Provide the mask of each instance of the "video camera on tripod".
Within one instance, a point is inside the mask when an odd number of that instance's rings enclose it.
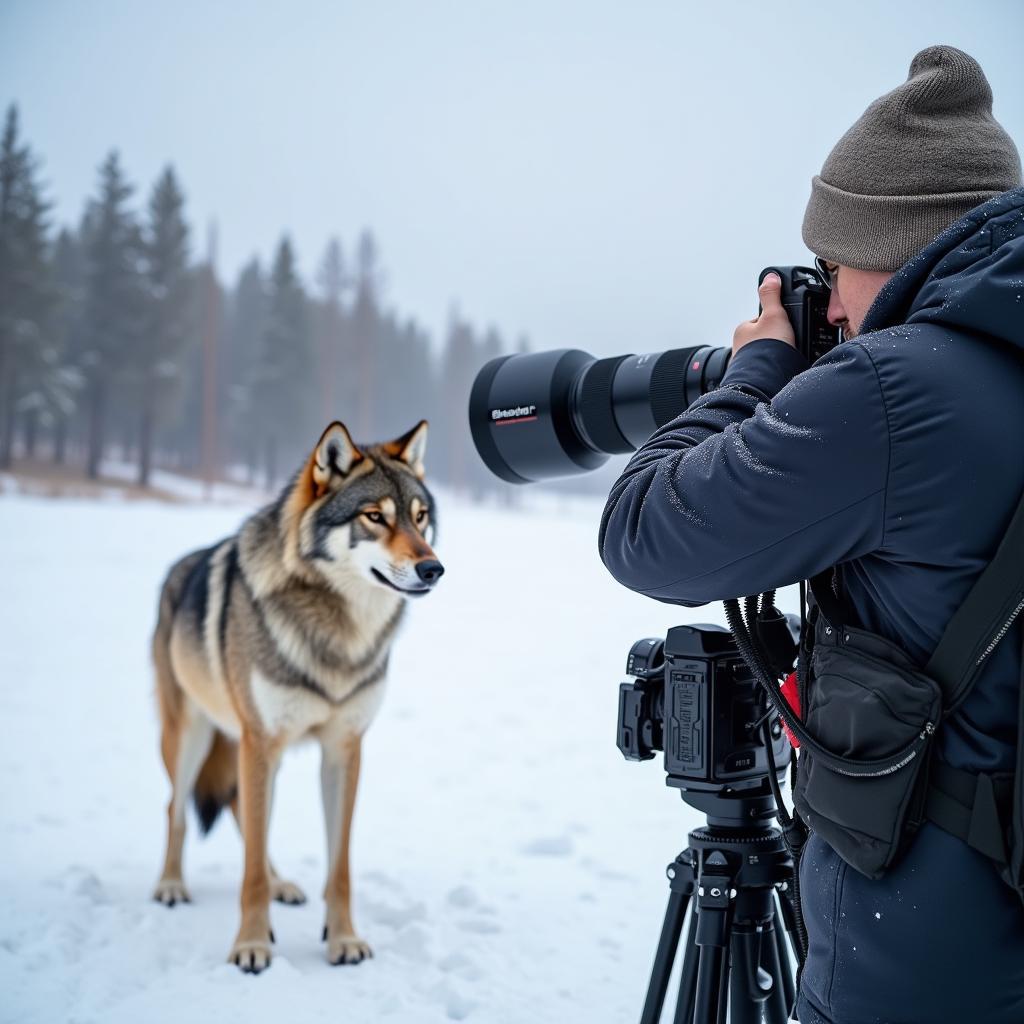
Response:
[[[730,791],[742,792],[757,786],[769,770],[768,755],[760,729],[762,722],[769,720],[775,763],[785,765],[789,759],[789,747],[779,719],[766,704],[765,696],[727,629],[716,625],[682,625],[670,629],[665,639],[647,638],[637,641],[629,651],[626,671],[635,681],[620,685],[617,745],[626,759],[640,761],[655,757],[655,751],[663,750],[668,784],[690,793]],[[780,616],[778,620],[787,630],[781,641],[789,648],[789,661],[795,656],[798,639],[790,634],[800,626]]]
[[[648,760],[663,750],[667,784],[679,790],[684,802],[707,815],[707,826],[690,833],[688,846],[667,867],[670,895],[640,1024],[656,1024],[660,1017],[688,906],[695,903],[687,933],[675,1020],[717,1022],[727,1004],[733,1020],[781,1024],[788,1019],[796,995],[786,934],[797,951],[803,948],[793,901],[798,891],[793,859],[781,832],[772,826],[778,812],[775,799],[792,751],[779,719],[730,630],[716,625],[682,625],[670,629],[665,638],[640,639],[630,648],[626,671],[634,680],[620,685],[617,745],[628,760]],[[769,594],[763,601],[749,604],[750,622],[738,624],[749,639],[752,629],[763,662],[779,675],[792,665],[798,645],[799,622],[778,612]]]

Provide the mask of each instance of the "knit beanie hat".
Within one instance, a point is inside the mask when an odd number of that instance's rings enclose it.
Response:
[[[913,58],[907,81],[873,102],[830,152],[819,176],[815,176],[801,231],[809,250],[828,261],[862,270],[895,271],[956,220],[981,203],[1021,184],[1021,162],[1014,143],[992,115],[992,90],[979,64],[968,54],[949,46],[934,46],[921,51]]]

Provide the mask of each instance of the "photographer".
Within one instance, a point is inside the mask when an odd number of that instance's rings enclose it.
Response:
[[[733,358],[721,385],[659,430],[638,450],[612,489],[602,518],[599,541],[603,562],[620,583],[658,600],[688,606],[772,590],[836,567],[836,589],[858,625],[899,644],[918,665],[926,663],[947,623],[995,552],[1024,488],[1024,194],[1018,150],[993,117],[990,86],[976,61],[952,47],[936,46],[915,56],[906,82],[874,102],[835,146],[813,184],[802,237],[831,281],[830,321],[844,330],[845,342],[810,367],[797,350],[774,275],[758,289],[763,313],[734,332]],[[869,1022],[1024,1022],[1024,908],[988,858],[939,826],[926,821],[905,855],[878,881],[857,873],[812,832],[799,866],[809,947],[798,1000],[802,1024],[865,1024]],[[978,773],[1015,772],[1024,616],[1019,616],[992,654],[969,696],[938,732],[938,757],[952,767]]]

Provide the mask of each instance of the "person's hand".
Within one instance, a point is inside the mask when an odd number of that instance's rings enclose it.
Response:
[[[781,303],[781,295],[782,281],[776,273],[767,274],[758,291],[762,311],[759,317],[742,323],[735,330],[732,345],[733,357],[743,347],[753,341],[768,338],[777,339],[795,347],[796,341],[792,325]]]

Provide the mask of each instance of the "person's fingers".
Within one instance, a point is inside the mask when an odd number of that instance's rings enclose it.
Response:
[[[763,314],[784,313],[781,302],[781,296],[782,284],[781,279],[776,273],[769,273],[759,285],[758,292]]]

